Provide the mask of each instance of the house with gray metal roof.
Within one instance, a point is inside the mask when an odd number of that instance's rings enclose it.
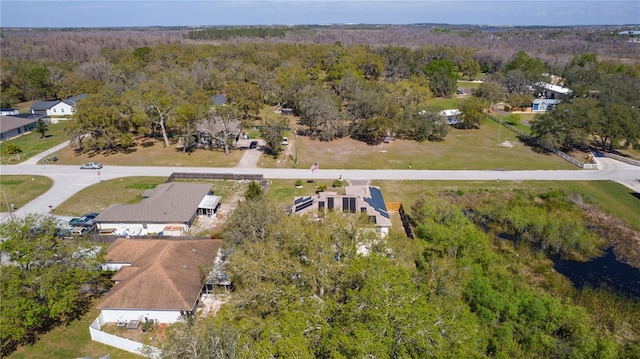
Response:
[[[212,196],[212,186],[208,184],[199,184],[179,182],[170,182],[159,185],[153,189],[146,191],[142,194],[143,199],[140,203],[128,204],[114,204],[109,206],[94,219],[98,229],[102,234],[113,233],[119,235],[172,235],[177,236],[184,235],[188,232],[198,215],[213,215],[220,204],[220,197]]]
[[[360,186],[349,186],[345,187],[345,195],[334,192],[320,192],[316,195],[310,196],[302,196],[294,198],[293,205],[291,209],[291,214],[310,214],[316,216],[325,214],[329,211],[341,211],[344,213],[365,213],[373,224],[377,232],[383,237],[387,235],[392,224],[390,218],[382,193],[379,187],[367,185]]]
[[[78,101],[83,99],[87,97],[86,93],[80,95],[74,96],[63,100],[43,101],[38,101],[34,102],[30,108],[30,112],[33,114],[62,117],[71,116],[75,111],[76,106]]]

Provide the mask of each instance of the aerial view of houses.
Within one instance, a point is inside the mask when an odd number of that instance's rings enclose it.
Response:
[[[432,3],[362,2],[197,2],[178,8],[175,2],[70,4],[49,1],[35,6],[10,1],[2,4],[0,127],[0,357],[17,358],[637,358],[640,354],[640,53],[637,43],[637,2],[618,2],[613,12],[599,2],[547,3],[544,17],[535,2]]]

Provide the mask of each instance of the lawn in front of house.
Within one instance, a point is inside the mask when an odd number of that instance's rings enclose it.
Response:
[[[80,216],[86,213],[95,212],[100,213],[111,204],[122,203],[136,203],[143,199],[139,196],[149,189],[155,188],[159,184],[166,182],[167,177],[127,177],[108,180],[106,180],[81,190],[54,209],[50,214],[65,216]]]
[[[47,191],[52,187],[53,182],[50,178],[42,176],[20,175],[4,175],[0,177],[0,190],[2,190],[0,201],[0,212],[9,212],[8,206],[14,205],[14,209],[18,209]]]
[[[30,132],[18,137],[4,141],[0,145],[0,164],[15,164],[26,160],[68,140],[65,130],[65,122],[63,121],[56,124],[49,124],[48,130],[45,134],[46,138],[41,138],[41,134],[37,132],[33,131]],[[18,154],[10,155],[3,154],[5,147],[11,143],[16,144],[22,150]]]
[[[85,213],[96,212],[100,213],[111,204],[116,204],[121,203],[126,204],[139,203],[142,199],[141,195],[147,190],[155,188],[158,185],[166,182],[167,177],[129,177],[106,180],[86,188],[80,191],[53,210],[51,213],[55,215],[66,216],[79,216]],[[216,180],[207,182],[198,181],[198,183],[211,183],[214,195],[221,196],[221,203],[231,200],[240,191],[243,195],[246,188],[246,184],[231,180]]]
[[[224,150],[222,149],[207,150],[203,149],[197,149],[192,152],[184,152],[175,148],[175,142],[168,147],[164,147],[163,141],[159,139],[147,138],[142,138],[137,140],[137,145],[127,153],[120,152],[112,153],[97,153],[92,152],[82,153],[78,153],[69,146],[55,153],[58,159],[57,163],[67,165],[77,165],[88,162],[98,162],[104,165],[152,166],[195,167],[234,167],[238,163],[242,156],[243,150],[235,149],[231,150],[229,155],[225,155]]]
[[[501,168],[507,170],[554,170],[579,169],[557,156],[528,146],[518,139],[517,135],[503,126],[500,130],[498,123],[487,119],[480,129],[461,130],[453,128],[443,141],[418,143],[413,141],[397,140],[373,146],[348,138],[343,138],[328,142],[324,142],[304,136],[290,138],[291,145],[276,159],[269,159],[263,156],[258,165],[262,167],[279,168],[308,168],[317,161],[322,168],[367,169],[407,169],[411,163],[413,169],[448,170],[473,170]],[[298,165],[293,164],[297,153]]]

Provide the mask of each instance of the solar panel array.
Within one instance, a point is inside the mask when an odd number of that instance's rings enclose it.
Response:
[[[390,218],[381,192],[378,188],[369,186],[369,190],[372,196],[370,198],[364,197],[363,200],[367,203],[382,216],[388,219]]]
[[[294,200],[294,213],[296,213],[312,205],[313,203],[312,197],[308,196],[310,197],[300,197]]]

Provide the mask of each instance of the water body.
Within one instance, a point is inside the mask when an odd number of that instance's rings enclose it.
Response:
[[[605,250],[605,255],[587,262],[580,262],[565,260],[558,258],[554,259],[554,268],[560,273],[568,277],[576,288],[580,289],[586,285],[596,288],[604,286],[613,291],[630,298],[640,299],[640,270],[617,260],[612,247]]]

